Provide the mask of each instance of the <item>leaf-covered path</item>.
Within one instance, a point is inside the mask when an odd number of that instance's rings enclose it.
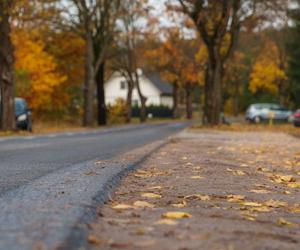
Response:
[[[91,249],[231,249],[300,249],[300,140],[288,135],[275,133],[249,133],[209,131],[200,130],[182,134],[170,140],[170,143],[149,158],[138,171],[132,173],[124,180],[116,192],[111,202],[99,209],[99,218],[92,226],[87,240]]]

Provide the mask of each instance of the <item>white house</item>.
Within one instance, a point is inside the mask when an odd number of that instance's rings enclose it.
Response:
[[[140,81],[141,89],[142,93],[147,99],[146,105],[158,105],[156,106],[162,105],[167,106],[171,108],[173,106],[172,89],[172,85],[162,80],[159,74],[155,74],[147,76],[144,75],[140,76]],[[113,105],[118,98],[127,99],[127,92],[128,92],[126,79],[119,73],[115,73],[105,84],[105,88],[106,102],[107,105]],[[140,105],[139,95],[136,86],[133,91],[132,98],[133,105]]]

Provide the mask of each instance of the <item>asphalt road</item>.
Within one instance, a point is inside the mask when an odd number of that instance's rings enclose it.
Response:
[[[134,125],[115,128],[72,133],[51,134],[40,136],[0,138],[0,250],[62,249],[77,249],[84,241],[85,231],[84,226],[96,216],[97,206],[108,198],[111,190],[115,187],[126,173],[138,166],[141,161],[164,143],[163,139],[183,129],[188,123],[166,123],[162,124],[142,125]]]
[[[29,183],[36,179],[63,168],[67,168],[72,165],[91,160],[97,159],[101,160],[113,157],[159,139],[162,139],[174,133],[179,131],[187,125],[183,123],[166,123],[164,124],[127,126],[122,128],[73,133],[53,134],[41,136],[18,137],[8,138],[0,138],[0,197],[6,192],[12,190]]]

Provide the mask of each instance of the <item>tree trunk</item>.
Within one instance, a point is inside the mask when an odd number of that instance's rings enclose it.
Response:
[[[233,105],[234,110],[232,111],[234,111],[234,115],[236,118],[239,114],[239,82],[235,82],[234,100],[232,101],[234,102]]]
[[[86,126],[93,126],[94,119],[94,115],[93,111],[94,111],[93,105],[94,97],[94,86],[95,82],[94,73],[94,68],[93,64],[94,62],[93,45],[91,32],[87,31],[86,38],[86,53],[85,72],[85,76],[84,97],[84,110],[83,125]]]
[[[179,92],[178,94],[179,90],[179,87],[177,82],[175,81],[173,84],[173,94],[172,92],[173,98],[173,105],[172,109],[173,119],[177,119],[179,116],[178,104],[179,98],[178,99]]]
[[[146,122],[147,118],[147,114],[146,105],[147,98],[143,95],[141,90],[140,85],[139,77],[137,73],[135,73],[135,80],[137,88],[141,103],[140,116],[140,122],[142,123]]]
[[[105,92],[104,88],[105,78],[105,62],[103,62],[99,67],[99,68],[96,74],[96,78],[97,94],[97,110],[98,108],[97,119],[98,125],[106,125],[107,123],[107,112],[105,100]]]
[[[193,97],[192,92],[193,94],[193,88],[191,84],[192,83],[187,83],[185,87],[186,99],[186,115],[187,119],[191,120],[193,117]]]
[[[1,40],[0,45],[0,92],[1,108],[0,112],[1,116],[1,129],[6,130],[13,130],[15,127],[14,97],[14,62],[13,47],[10,36],[11,31],[10,27],[9,16],[9,4],[2,1],[0,4],[0,36]]]
[[[222,85],[221,87],[222,79],[222,64],[221,60],[209,57],[208,67],[207,67],[205,83],[205,105],[204,110],[205,108],[204,115],[205,115],[204,119],[208,124],[213,125],[217,125],[220,123],[220,119],[222,100]]]
[[[129,80],[127,80],[128,89],[126,103],[126,123],[130,123],[132,118],[132,100],[133,86],[134,86],[132,82]]]

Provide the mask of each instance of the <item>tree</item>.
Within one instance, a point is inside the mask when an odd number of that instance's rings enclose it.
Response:
[[[288,56],[289,54],[288,65],[288,75],[290,80],[291,86],[291,98],[294,103],[298,108],[300,105],[300,97],[299,99],[300,93],[300,60],[299,62],[300,54],[300,46],[299,42],[300,36],[300,4],[299,0],[294,2],[298,2],[298,8],[297,8],[290,12],[290,15],[293,21],[293,25],[290,29],[291,37],[290,41],[287,42]]]
[[[60,74],[56,63],[54,57],[45,51],[45,46],[44,42],[34,35],[34,32],[31,33],[25,30],[16,29],[13,33],[13,40],[15,47],[15,53],[16,85],[16,93],[26,99],[34,110],[35,115],[40,115],[44,113],[48,113],[61,109],[66,102],[63,99],[61,93],[56,93],[60,86],[67,80],[66,76]],[[57,99],[56,96],[60,96],[60,99]]]
[[[72,13],[68,13],[73,23],[86,42],[86,56],[84,96],[84,124],[90,126],[93,124],[93,107],[94,85],[95,81],[97,88],[98,114],[98,118],[97,120],[99,125],[104,125],[107,123],[104,88],[105,74],[105,67],[109,54],[109,50],[113,40],[116,25],[116,21],[119,15],[120,6],[121,0],[69,0],[75,5],[77,12],[75,19]]]
[[[212,0],[207,1],[201,0],[178,0],[182,8],[181,10],[189,16],[194,22],[196,28],[207,48],[208,54],[208,58],[205,83],[205,97],[204,120],[210,124],[215,125],[220,122],[220,114],[222,106],[222,81],[225,74],[225,64],[232,55],[235,50],[237,44],[240,31],[244,25],[255,17],[256,20],[263,15],[264,7],[270,9],[270,7],[279,7],[282,2],[281,0],[271,1],[266,0],[262,1],[248,0],[230,0],[226,1]],[[287,5],[286,1],[282,1]]]
[[[136,86],[140,101],[141,106],[140,115],[140,121],[145,122],[147,118],[146,105],[147,99],[142,92],[140,84],[140,78],[142,74],[142,71],[140,67],[141,64],[139,60],[139,46],[140,42],[144,36],[140,22],[147,14],[147,7],[146,5],[147,1],[142,1],[122,0],[122,14],[120,17],[121,30],[120,35],[118,38],[117,47],[118,45],[118,55],[115,59],[113,68],[118,71],[124,76],[127,81],[127,85],[128,91],[126,104],[127,108],[127,117],[126,121],[130,122],[131,118],[132,108],[132,96],[133,90]]]
[[[281,97],[284,92],[285,85],[287,84],[287,77],[285,72],[285,68],[286,63],[282,54],[279,47],[271,40],[267,40],[261,50],[259,55],[254,64],[252,73],[251,74],[251,80],[249,86],[250,91],[255,94],[260,91],[266,91],[274,95],[279,95],[279,99],[281,100],[281,104],[285,104]]]
[[[193,99],[193,93],[195,86],[203,84],[203,77],[205,69],[205,65],[207,54],[204,46],[196,39],[185,39],[178,27],[173,27],[164,29],[164,39],[161,41],[159,40],[154,48],[148,50],[145,54],[147,60],[151,65],[152,70],[161,72],[162,77],[173,84],[173,117],[177,119],[178,115],[179,90],[182,89],[185,93],[186,115],[188,119],[192,119],[193,107],[192,109]]]
[[[0,40],[1,38],[0,47],[0,92],[1,108],[0,112],[1,116],[1,129],[6,130],[13,130],[15,127],[14,98],[14,64],[13,47],[10,35],[11,35],[10,19],[11,13],[13,6],[13,0],[0,0]]]

